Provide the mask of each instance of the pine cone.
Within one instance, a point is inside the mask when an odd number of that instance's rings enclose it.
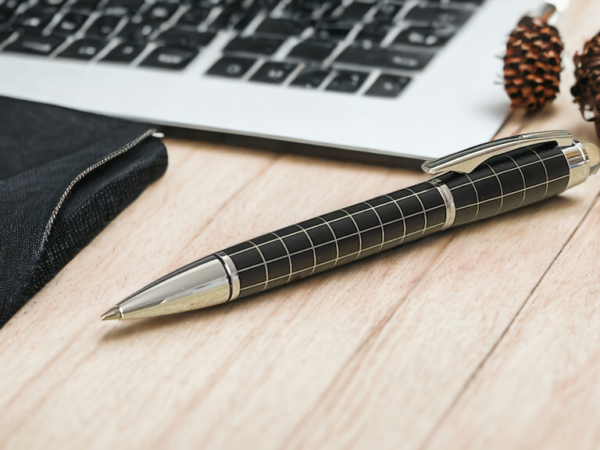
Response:
[[[504,58],[504,77],[505,89],[510,98],[513,107],[524,107],[530,110],[535,110],[554,100],[559,90],[561,67],[561,54],[564,47],[557,29],[549,25],[543,19],[524,16],[509,37],[506,54]]]
[[[581,112],[585,120],[592,121],[596,121],[597,126],[600,122],[600,33],[599,33],[586,43],[582,54],[577,53],[574,55],[576,84],[571,88],[571,93],[575,98],[574,102],[579,103]]]

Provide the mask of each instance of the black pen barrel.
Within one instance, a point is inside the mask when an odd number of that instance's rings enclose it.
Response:
[[[491,158],[469,174],[450,172],[422,183],[362,202],[261,236],[229,248],[223,251],[234,263],[239,279],[239,297],[253,294],[381,252],[452,226],[460,225],[500,214],[563,192],[569,183],[569,164],[562,150],[551,143],[521,149]]]
[[[417,185],[350,206],[261,236],[224,250],[234,263],[239,277],[240,287],[240,297],[268,289],[366,257],[441,230],[446,222],[446,210],[444,200],[437,188],[428,181]]]

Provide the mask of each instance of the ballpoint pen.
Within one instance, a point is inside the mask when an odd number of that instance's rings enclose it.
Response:
[[[583,182],[600,167],[600,149],[592,141],[575,139],[566,131],[549,131],[521,135],[490,142],[423,164],[423,169],[434,177],[427,181],[272,232],[210,255],[186,266],[154,282],[128,297],[102,316],[103,320],[145,318],[198,309],[224,303],[315,274],[380,252],[448,228],[491,217],[551,197]]]

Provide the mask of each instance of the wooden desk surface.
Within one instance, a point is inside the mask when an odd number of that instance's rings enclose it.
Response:
[[[118,300],[161,275],[210,252],[280,226],[406,186],[426,177],[417,173],[167,139],[171,162],[167,174],[125,211],[0,331],[0,448],[7,449],[418,449],[600,448],[600,284],[596,279],[600,262],[600,175],[558,198],[490,220],[450,230],[370,259],[248,299],[203,311],[138,322],[102,323],[98,316]],[[565,82],[556,105],[537,115],[513,114],[501,135],[565,127],[580,137],[594,138],[593,126],[582,121],[567,92],[572,82],[570,56],[600,27],[600,1],[574,0],[560,25],[567,45]]]

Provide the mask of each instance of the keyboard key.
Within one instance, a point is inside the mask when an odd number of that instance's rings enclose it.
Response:
[[[290,19],[279,19],[267,18],[257,27],[256,33],[261,33],[285,36],[298,36],[306,28],[306,24]]]
[[[463,4],[481,5],[483,4],[485,0],[450,0],[450,4],[458,4],[465,5]]]
[[[474,11],[467,9],[449,8],[440,6],[430,5],[417,5],[409,11],[405,17],[405,20],[420,24],[420,25],[427,26],[439,27],[447,25],[452,25],[459,27],[465,23],[471,16]]]
[[[196,7],[200,8],[209,9],[209,10],[216,6],[224,5],[225,1],[223,0],[191,0],[191,2],[194,8]]]
[[[353,44],[344,50],[338,57],[336,61],[345,63],[385,68],[409,70],[422,70],[432,58],[433,54],[424,53],[402,49],[384,48],[374,44],[370,44],[367,40],[362,42]]]
[[[257,37],[254,36],[245,38],[237,37],[230,41],[228,45],[225,47],[224,51],[234,51],[270,55],[274,54],[283,43],[285,39]]]
[[[171,28],[159,35],[158,39],[168,47],[172,47],[196,50],[201,47],[208,45],[213,40],[216,35],[214,32],[200,32],[177,28]]]
[[[221,5],[223,7],[226,9],[241,9],[243,4],[245,3],[245,0],[222,0]]]
[[[0,34],[0,44],[1,44],[7,40],[8,38],[12,36],[13,32],[14,31],[1,31]]]
[[[299,43],[292,49],[288,55],[290,57],[320,62],[326,59],[333,51],[337,46],[337,42],[312,39],[308,39]]]
[[[326,88],[326,90],[331,91],[350,93],[353,93],[359,90],[369,74],[366,72],[350,71],[340,70],[337,75]]]
[[[254,4],[254,8],[246,9],[238,7],[233,7],[223,10],[214,20],[209,26],[210,29],[216,31],[223,29],[233,28],[240,31],[246,28],[249,23],[253,20],[260,10],[259,6]]]
[[[161,47],[154,50],[141,62],[140,66],[147,67],[163,68],[167,69],[180,70],[186,67],[196,56],[199,52],[191,50]]]
[[[295,2],[291,2],[286,5],[281,14],[281,18],[288,19],[302,23],[309,23],[314,15],[315,11],[311,9],[304,8],[301,4],[296,6]]]
[[[391,21],[397,15],[403,5],[389,3],[385,3],[380,5],[374,17],[374,21]]]
[[[327,1],[322,9],[321,16],[321,20],[335,20],[337,15],[341,14],[340,5],[341,7],[342,1],[340,0],[330,0],[332,1]]]
[[[394,40],[394,43],[399,44],[405,44],[426,47],[436,47],[444,45],[455,33],[457,29],[451,25],[443,28],[425,27],[417,27],[413,26],[401,31]]]
[[[69,35],[74,33],[79,30],[89,17],[88,15],[84,14],[70,12],[65,14],[58,24],[54,27],[53,32],[57,34],[65,35]]]
[[[235,18],[235,19],[232,23],[232,25],[235,30],[242,31],[252,22],[261,10],[261,6],[256,2],[242,14]]]
[[[408,77],[382,74],[367,91],[365,95],[369,96],[386,97],[393,98],[397,97],[408,84],[412,80]]]
[[[211,10],[207,8],[194,7],[189,10],[180,17],[178,23],[185,26],[196,27],[206,19],[210,13]]]
[[[354,24],[350,23],[337,22],[329,21],[322,21],[315,24],[315,35],[318,39],[325,40],[335,40],[340,41],[345,39],[350,31],[354,28]]]
[[[127,63],[131,62],[141,54],[145,47],[145,45],[139,44],[121,43],[110,51],[110,52],[101,59],[101,61],[114,62]]]
[[[45,8],[33,7],[18,16],[15,23],[15,27],[23,29],[29,32],[41,32],[51,21],[58,10],[55,8]]]
[[[50,6],[59,7],[65,4],[66,2],[66,0],[40,0],[39,2],[38,0],[38,5],[45,6]]]
[[[298,65],[293,63],[277,62],[266,62],[255,72],[249,80],[254,81],[275,84],[280,84],[284,82],[290,74]]]
[[[107,41],[89,38],[83,38],[74,42],[66,49],[57,55],[57,57],[71,58],[72,59],[89,60],[96,56],[106,45]]]
[[[78,0],[70,6],[71,11],[77,12],[85,14],[89,14],[97,9],[97,7],[101,0]]]
[[[326,70],[318,69],[305,69],[291,82],[291,86],[296,86],[305,88],[310,89],[315,89],[319,87],[327,77],[330,72]]]
[[[327,5],[334,3],[338,6],[341,4],[341,0],[334,0],[336,1],[328,0],[293,0],[286,5],[286,9],[302,10],[311,11],[315,11],[320,9]]]
[[[194,9],[196,7],[206,9],[210,9],[223,3],[223,0],[192,0],[193,5]]]
[[[13,11],[6,8],[0,5],[0,27],[4,27],[4,24],[6,24],[9,22],[13,15]]]
[[[309,22],[320,17],[326,18],[330,16],[332,11],[341,5],[341,0],[292,0],[286,4],[282,12],[282,17],[291,18],[295,17],[302,18],[305,22]],[[333,3],[335,3],[335,8],[332,9]]]
[[[237,57],[233,57],[225,56],[218,61],[205,73],[212,75],[222,76],[232,78],[240,78],[253,66],[256,61],[256,59]]]
[[[179,7],[179,4],[159,3],[155,3],[151,8],[144,12],[143,16],[145,19],[166,21],[176,12]]]
[[[374,22],[372,23],[366,24],[356,37],[356,41],[370,41],[374,43],[378,43],[382,41],[387,35],[394,25],[392,22]]]
[[[136,13],[144,3],[143,0],[109,0],[104,9],[104,14],[106,15],[117,16],[132,15]]]
[[[114,31],[121,20],[121,17],[111,16],[101,16],[94,21],[90,27],[86,30],[85,34],[88,36],[103,37],[107,37]]]
[[[210,29],[216,31],[227,29],[230,27],[230,21],[232,18],[232,13],[230,12],[222,11],[209,25]]]
[[[14,12],[15,12],[18,7],[20,6],[21,2],[20,0],[5,0],[0,7],[7,11]]]
[[[15,11],[21,4],[16,0],[9,0],[4,2],[4,3],[0,5],[0,27],[4,30],[8,29],[8,25],[12,20],[15,15]]]
[[[267,12],[271,12],[280,2],[280,0],[257,0],[257,4],[262,8],[267,10]]]
[[[362,20],[366,14],[373,6],[373,4],[354,2],[345,8],[337,20],[341,21],[356,22]]]
[[[146,20],[136,23],[129,23],[120,31],[118,35],[126,40],[130,42],[143,43],[147,42],[149,36],[161,26],[163,22],[156,20]]]
[[[53,52],[56,48],[64,42],[65,38],[58,36],[52,36],[30,35],[27,34],[19,36],[14,42],[5,47],[4,51],[41,55],[48,55]]]

